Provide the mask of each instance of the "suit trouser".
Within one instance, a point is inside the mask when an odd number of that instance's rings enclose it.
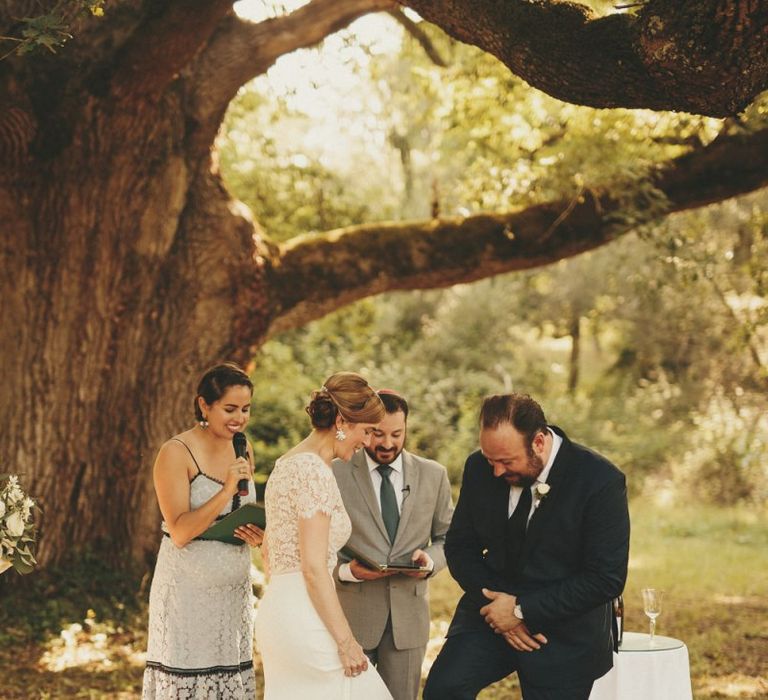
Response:
[[[421,669],[427,645],[413,648],[400,650],[395,647],[390,615],[381,639],[377,647],[365,652],[376,666],[377,670],[393,696],[394,700],[417,700],[421,677]]]
[[[473,700],[482,689],[516,671],[517,667],[516,654],[501,635],[497,635],[489,628],[487,632],[483,631],[461,633],[448,637],[428,676],[423,696],[424,700]],[[556,688],[545,688],[531,685],[521,680],[521,692],[524,700],[588,700],[594,681],[574,687]]]

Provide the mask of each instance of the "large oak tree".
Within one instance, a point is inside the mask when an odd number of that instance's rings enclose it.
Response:
[[[436,287],[541,265],[600,246],[632,229],[644,207],[626,193],[648,191],[629,182],[527,207],[457,219],[371,224],[274,243],[227,192],[217,170],[213,144],[228,105],[241,85],[267,70],[279,56],[316,43],[367,12],[398,10],[391,0],[315,0],[293,13],[254,24],[234,15],[231,0],[128,0],[109,4],[105,18],[82,18],[72,27],[75,39],[56,52],[9,56],[0,62],[0,289],[3,297],[0,330],[0,471],[20,471],[44,508],[41,560],[52,563],[87,545],[117,559],[139,561],[156,548],[158,518],[148,468],[159,443],[189,422],[192,384],[200,369],[223,357],[246,361],[269,335],[304,323],[359,298],[389,290]],[[492,53],[528,82],[560,98],[587,105],[682,110],[713,116],[734,116],[768,85],[768,7],[758,0],[650,0],[636,13],[599,18],[575,3],[520,0],[414,1],[405,3],[454,36]],[[648,211],[654,217],[718,201],[768,184],[768,129],[727,134],[657,168],[650,182],[667,202]],[[21,0],[0,9],[0,36],[17,35],[31,3]]]

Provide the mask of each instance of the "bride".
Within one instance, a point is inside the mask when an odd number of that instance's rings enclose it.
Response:
[[[384,417],[385,411],[380,399],[359,374],[339,371],[330,377],[319,391],[313,392],[307,409],[313,429],[306,438],[278,459],[267,483],[265,495],[267,523],[266,547],[270,581],[257,612],[256,637],[262,658],[265,682],[265,700],[294,700],[301,698],[336,700],[391,700],[391,695],[352,634],[337,597],[332,577],[338,551],[351,535],[351,526],[330,466],[332,458],[350,459],[356,449],[366,445],[375,426]]]

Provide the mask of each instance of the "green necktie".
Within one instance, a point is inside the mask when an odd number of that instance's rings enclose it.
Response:
[[[381,476],[380,497],[382,517],[391,543],[394,543],[399,521],[399,512],[394,488],[390,480],[390,474],[393,468],[389,465],[378,465],[377,470]]]

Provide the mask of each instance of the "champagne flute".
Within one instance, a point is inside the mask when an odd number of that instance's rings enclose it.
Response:
[[[654,645],[656,617],[661,613],[663,595],[663,591],[659,589],[649,588],[645,588],[641,590],[644,606],[644,612],[650,619],[650,646]]]

